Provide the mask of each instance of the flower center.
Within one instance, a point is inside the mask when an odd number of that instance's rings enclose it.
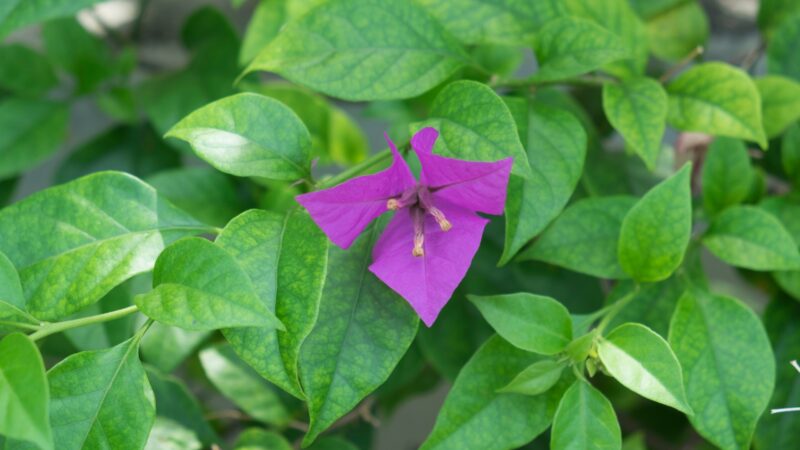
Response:
[[[430,214],[439,226],[442,231],[448,231],[452,228],[452,224],[447,219],[442,211],[433,205],[432,197],[429,189],[425,186],[418,185],[408,190],[398,197],[388,199],[386,205],[388,210],[396,211],[402,208],[409,207],[411,212],[414,232],[412,255],[416,257],[420,257],[424,256],[424,229],[425,215]]]

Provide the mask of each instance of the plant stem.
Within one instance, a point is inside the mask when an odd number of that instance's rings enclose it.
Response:
[[[336,175],[319,181],[316,186],[318,190],[329,188],[360,174],[364,173],[391,158],[391,153],[389,149],[386,149],[373,155],[360,163],[347,169]]]
[[[783,413],[788,412],[800,412],[800,407],[790,407],[788,408],[783,408],[773,409],[771,410],[771,414]]]
[[[138,311],[136,304],[128,307],[102,314],[90,316],[82,318],[52,323],[47,323],[41,326],[39,330],[29,335],[30,339],[34,341],[52,334],[66,330],[96,323],[99,323],[116,319],[129,315]]]
[[[639,285],[637,284],[635,288],[612,305],[596,328],[596,333],[601,334],[616,316],[629,302],[635,298],[639,291]]]
[[[543,81],[537,81],[533,78],[528,78],[505,80],[500,79],[490,83],[490,87],[496,88],[499,87],[527,87],[532,86],[537,87],[564,84],[569,85],[592,86],[601,86],[610,83],[615,83],[616,79],[610,77],[597,75],[585,75],[585,76],[569,78],[563,80]]]
[[[701,46],[697,46],[688,54],[681,60],[677,63],[671,67],[663,74],[659,78],[659,82],[663,84],[671,78],[690,63],[697,57],[703,54],[705,48]]]

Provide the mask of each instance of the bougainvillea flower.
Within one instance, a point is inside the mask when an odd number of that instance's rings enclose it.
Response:
[[[394,211],[394,216],[373,248],[373,261],[369,268],[377,277],[408,301],[426,325],[430,327],[465,275],[479,246],[487,220],[476,213],[499,215],[503,213],[512,158],[491,162],[473,162],[438,156],[431,152],[439,133],[433,128],[424,128],[413,136],[411,145],[421,164],[420,180],[416,180],[392,141],[386,136],[393,158],[392,166],[380,172],[356,178],[331,188],[298,196],[296,200],[306,208],[315,222],[337,246],[348,248],[360,233],[376,218],[387,211]]]

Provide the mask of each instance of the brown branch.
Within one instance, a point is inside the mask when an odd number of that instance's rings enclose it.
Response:
[[[671,67],[659,78],[659,82],[664,83],[670,79],[689,64],[697,57],[703,54],[704,50],[703,46],[697,46],[688,54],[681,60],[677,63]]]

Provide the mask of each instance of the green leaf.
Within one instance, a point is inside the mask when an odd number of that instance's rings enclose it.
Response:
[[[178,207],[191,214],[202,222],[218,226],[223,226],[244,209],[244,205],[237,192],[236,187],[230,178],[211,168],[205,167],[184,167],[160,172],[146,179],[159,193]]]
[[[324,163],[352,164],[362,161],[369,153],[369,147],[366,138],[360,128],[346,113],[319,96],[306,89],[287,83],[277,82],[268,84],[248,85],[243,86],[250,90],[276,99],[292,109],[308,128],[311,138],[314,157],[318,157]]]
[[[281,30],[277,37],[257,56],[245,72],[258,70],[275,72],[292,81],[328,95],[352,101],[411,98],[426,92],[446,79],[467,62],[467,55],[455,40],[422,8],[404,0],[333,0],[313,9]]]
[[[250,428],[240,434],[236,442],[235,450],[292,450],[293,448],[290,442],[285,438],[276,432],[255,428]]]
[[[613,328],[628,322],[636,322],[645,325],[663,337],[668,337],[669,323],[676,306],[680,298],[686,290],[686,282],[681,275],[674,275],[666,280],[656,283],[649,283],[641,285],[637,292],[633,293],[634,297],[616,316],[608,325]],[[618,284],[607,297],[607,305],[611,304],[633,291],[636,287],[634,282],[627,280]]]
[[[765,311],[763,321],[775,353],[777,373],[774,393],[769,403],[769,408],[786,408],[800,405],[800,373],[788,362],[795,360],[800,349],[800,322],[796,321],[800,314],[800,306],[788,299],[779,296],[772,299]],[[800,447],[800,435],[791,431],[800,427],[800,415],[793,413],[782,413],[780,414],[763,414],[758,424],[755,435],[755,447],[761,450],[780,450]]]
[[[540,260],[572,270],[602,278],[618,279],[626,277],[618,261],[617,252],[623,219],[636,202],[636,198],[625,196],[593,197],[579,200],[566,209],[545,231],[531,247],[520,254],[519,259],[531,259]]]
[[[767,73],[775,75],[783,75],[800,82],[800,62],[796,57],[796,51],[800,42],[800,10],[797,10],[786,18],[775,30],[767,48]]]
[[[529,241],[543,230],[562,210],[573,193],[583,170],[586,151],[586,135],[577,119],[569,112],[537,103],[529,104],[519,99],[506,98],[508,105],[518,112],[521,117],[519,125],[520,134],[525,142],[529,161],[535,161],[531,166],[531,175],[526,179],[512,175],[509,184],[506,206],[506,236],[503,253],[498,264],[506,264]]]
[[[550,446],[551,450],[572,450],[585,449],[620,450],[622,443],[621,431],[613,407],[608,399],[586,381],[577,380],[565,393],[560,402],[553,421]]]
[[[113,320],[64,330],[64,334],[71,343],[79,350],[95,350],[107,348],[121,343],[133,335],[136,316],[129,315]],[[114,288],[99,301],[66,318],[70,320],[106,313],[128,307],[132,304],[131,280]]]
[[[229,327],[271,327],[284,330],[283,325],[259,298],[255,287],[244,270],[228,252],[204,238],[192,237],[182,239],[167,247],[158,257],[153,272],[153,291],[135,297],[135,302],[143,314],[160,322],[191,330],[208,330]]]
[[[705,246],[716,256],[729,264],[754,270],[791,270],[800,269],[800,256],[796,242],[777,218],[761,209],[753,206],[738,206],[727,209],[714,218],[702,241]]]
[[[65,317],[100,299],[115,286],[137,274],[151,270],[156,258],[166,245],[180,237],[210,230],[157,195],[154,189],[133,176],[117,172],[101,172],[38,192],[15,204],[0,211],[0,248],[18,268],[29,311],[39,319],[48,320]],[[22,233],[27,237],[23,240],[14,237]]]
[[[648,44],[645,25],[630,6],[628,0],[608,0],[601,2],[590,0],[567,0],[565,3],[568,10],[573,16],[590,20],[612,33],[619,38],[620,43],[624,45],[630,58],[607,65],[604,70],[624,78],[643,74],[648,59]]]
[[[792,183],[796,185],[800,185],[800,124],[794,124],[788,128],[781,141],[781,160],[783,168]]]
[[[141,341],[141,352],[143,360],[147,363],[166,373],[172,372],[179,366],[210,336],[211,332],[206,330],[202,331],[191,331],[157,322],[155,322]]]
[[[569,17],[566,17],[550,21],[542,28],[535,39],[534,50],[540,69],[534,74],[533,79],[539,82],[561,80],[592,71],[613,62],[631,56],[626,46],[621,42],[617,36],[589,20]]]
[[[628,323],[617,327],[601,340],[598,346],[599,357],[609,374],[629,389],[644,397],[679,410],[689,415],[692,415],[692,407],[687,402],[681,365],[666,340],[642,324]]]
[[[770,75],[754,80],[761,96],[762,114],[765,131],[768,138],[774,138],[783,133],[786,129],[800,118],[800,83],[785,77],[776,75]]]
[[[51,428],[48,418],[49,402],[49,391],[44,369],[44,363],[37,347],[29,338],[20,333],[13,333],[0,340],[0,393],[0,409],[3,413],[0,417],[0,434],[10,438],[33,442],[45,450],[54,448]]]
[[[796,244],[800,245],[800,200],[792,194],[781,197],[769,197],[760,203],[759,207],[770,213],[778,219],[793,238]],[[792,271],[782,271],[774,272],[773,275],[779,286],[788,294],[798,300],[800,300],[800,271],[794,270]]]
[[[172,420],[157,416],[155,420],[147,440],[144,450],[202,450],[202,445],[195,433],[191,430]]]
[[[146,371],[148,379],[155,396],[157,417],[161,417],[173,420],[187,429],[192,430],[204,445],[208,446],[221,441],[204,417],[204,413],[200,405],[188,388],[179,378],[164,374],[148,367]]]
[[[272,327],[225,329],[223,333],[239,356],[256,370],[259,374],[290,394],[302,399],[304,395],[298,379],[298,359],[301,345],[311,331],[316,321],[327,270],[329,241],[304,211],[294,210],[282,215],[255,210],[246,212],[232,220],[217,239],[217,244],[233,256],[252,282],[262,303],[279,318],[286,327],[286,332],[279,332]]]
[[[310,444],[318,435],[351,409],[387,379],[414,339],[419,323],[418,318],[404,300],[368,271],[372,248],[382,228],[373,223],[347,251],[330,246],[318,318],[311,332],[302,344],[299,357],[300,380],[308,402],[310,418],[309,432],[304,439],[304,445]]]
[[[73,17],[68,17],[47,22],[41,27],[42,38],[46,53],[52,62],[62,68],[75,77],[77,84],[76,88],[78,93],[85,93],[93,91],[105,80],[114,75],[116,68],[108,48],[103,40],[91,34]]]
[[[15,330],[12,324],[7,322],[12,322],[25,324],[38,325],[39,321],[26,312],[26,304],[18,274],[12,262],[0,251],[0,334],[4,334],[7,329]]]
[[[747,307],[735,299],[694,290],[687,293],[680,301],[671,322],[669,337],[670,343],[682,365],[689,404],[697,413],[688,418],[697,431],[706,439],[722,449],[736,450],[749,448],[757,420],[767,406],[773,390],[775,375],[775,362],[766,333],[758,317]]]
[[[49,370],[48,374],[51,396],[50,421],[53,428],[54,439],[60,449],[69,450],[87,448],[142,448],[145,444],[155,417],[154,395],[138,357],[138,340],[141,336],[141,331],[137,336],[109,349],[77,353],[68,357]]]
[[[281,28],[287,21],[288,17],[286,4],[286,0],[260,0],[253,11],[245,32],[238,59],[240,65],[246,65],[250,63],[271,40],[277,36]]]
[[[440,133],[433,151],[444,156],[474,161],[496,161],[510,156],[514,159],[512,173],[526,178],[530,177],[532,173],[525,150],[522,145],[514,119],[505,103],[493,90],[484,84],[469,80],[461,80],[449,84],[438,93],[431,106],[428,121],[412,124],[412,133],[426,126],[434,126]]]
[[[619,261],[622,268],[636,280],[651,282],[666,279],[682,262],[691,234],[691,224],[692,214],[690,184],[692,164],[688,163],[679,171],[650,190],[632,207],[622,222],[618,252]]]
[[[668,122],[677,129],[688,131],[694,131],[755,141],[763,148],[767,148],[767,139],[762,125],[761,100],[757,87],[750,77],[741,69],[719,62],[710,62],[697,65],[684,72],[668,84],[669,104]]]
[[[651,52],[656,56],[668,61],[677,61],[687,56],[697,48],[705,45],[709,35],[709,20],[699,1],[693,0],[677,0],[673,6],[660,13],[649,18],[646,24],[647,30],[647,38]],[[646,0],[647,4],[653,0]]]
[[[747,149],[743,142],[732,138],[717,137],[708,148],[702,170],[702,189],[704,209],[712,216],[729,207],[742,203],[749,196],[753,175],[753,171]]]
[[[76,13],[82,9],[99,2],[103,0],[7,0],[0,8],[0,38],[19,28],[39,22],[58,17],[70,16]]]
[[[9,91],[15,95],[35,97],[44,94],[56,85],[58,81],[50,62],[42,55],[26,46],[18,44],[7,44],[0,47],[0,89]],[[24,70],[19,69],[24,66]]]
[[[565,364],[552,360],[543,360],[532,364],[523,370],[509,383],[497,391],[504,393],[516,393],[534,396],[546,392],[558,382],[565,367]]]
[[[293,111],[278,101],[256,94],[242,93],[219,100],[196,110],[178,123],[167,133],[167,137],[174,137],[188,142],[198,156],[219,170],[237,176],[249,176],[290,181],[309,176],[311,143],[309,133],[302,122]]]
[[[760,29],[767,37],[771,36],[775,28],[781,24],[786,18],[791,16],[795,12],[800,11],[800,4],[792,0],[760,0],[759,5],[757,20]]]
[[[421,0],[420,3],[450,32],[465,44],[499,43],[525,45],[529,44],[537,31],[550,20],[567,14],[563,5],[559,0],[542,0],[533,2],[524,0],[452,0],[444,2],[435,0]]]
[[[287,423],[291,418],[288,411],[270,385],[266,382],[254,371],[238,358],[229,346],[211,347],[200,352],[199,357],[206,375],[218,390],[250,416],[258,420],[274,426],[281,426]]]
[[[421,450],[479,448],[485,450],[497,450],[520,447],[531,441],[550,425],[558,400],[566,387],[566,383],[560,383],[544,395],[534,396],[496,392],[511,381],[515,375],[528,366],[540,360],[540,356],[517,349],[498,336],[493,336],[481,347],[464,367],[453,385],[440,411],[432,432],[421,446]]]
[[[348,442],[343,439],[336,437],[324,437],[318,441],[308,448],[308,450],[359,450],[356,446]]]
[[[68,113],[65,104],[46,100],[38,100],[15,98],[8,98],[0,101],[0,129],[5,130],[0,136],[0,178],[5,178],[27,170],[31,168],[52,154],[62,142],[66,134]]]
[[[634,78],[617,84],[608,83],[603,86],[603,109],[612,126],[622,135],[626,142],[642,159],[650,170],[654,170],[661,148],[661,143],[664,131],[668,107],[667,95],[660,83],[650,78]]]
[[[512,344],[524,350],[547,355],[557,354],[562,351],[572,339],[572,321],[566,308],[556,300],[548,297],[525,293],[510,294],[484,297],[471,295],[467,297],[479,308],[484,317],[501,336]]]
[[[115,170],[129,173],[136,176],[143,177],[165,169],[180,166],[182,157],[162,140],[150,126],[130,126],[120,125],[108,129],[94,136],[72,151],[59,167],[55,175],[55,182],[64,183],[80,177],[104,170]]]

